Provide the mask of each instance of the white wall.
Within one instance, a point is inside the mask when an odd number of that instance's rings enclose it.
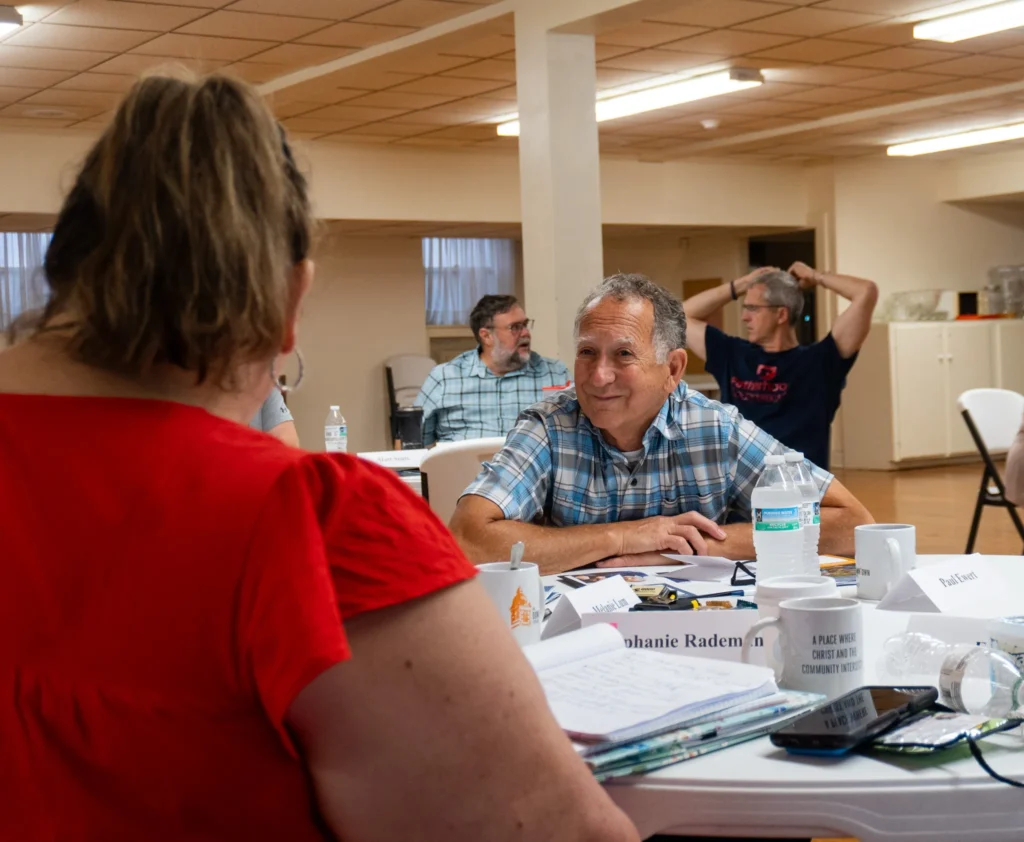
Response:
[[[323,450],[323,421],[331,404],[338,404],[349,425],[349,451],[354,452],[390,448],[387,432],[387,400],[383,366],[386,358],[399,353],[428,353],[425,325],[424,280],[420,239],[412,238],[331,238],[321,243],[316,255],[316,280],[303,309],[298,340],[306,359],[306,381],[289,399],[303,446],[313,450]]]
[[[869,278],[878,283],[882,299],[891,292],[921,289],[977,289],[985,284],[987,268],[1002,263],[1024,263],[1024,205],[1021,209],[982,205],[966,206],[941,202],[938,188],[948,162],[921,160],[846,162],[835,167],[835,196],[836,268],[843,273]]]

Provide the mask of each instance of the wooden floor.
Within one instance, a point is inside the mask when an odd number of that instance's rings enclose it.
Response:
[[[979,462],[975,465],[919,469],[893,472],[877,471],[836,471],[836,475],[871,512],[877,522],[909,523],[917,526],[917,549],[919,553],[964,553],[980,481],[982,468]],[[1021,554],[1024,544],[1017,533],[1007,511],[992,507],[985,507],[975,551],[990,554]]]

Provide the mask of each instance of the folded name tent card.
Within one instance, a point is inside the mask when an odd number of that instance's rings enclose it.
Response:
[[[610,614],[584,614],[580,620],[585,629],[602,623],[612,624],[620,632],[627,648],[654,650],[672,654],[740,663],[744,635],[759,618],[756,610],[722,610],[698,611],[670,610],[635,612],[621,611]],[[757,665],[766,664],[764,638],[758,635],[751,646],[751,663]]]
[[[938,612],[968,617],[990,618],[1020,614],[1024,598],[1024,571],[1002,561],[976,554],[947,556],[941,561],[917,568],[902,576],[879,603],[878,608],[884,610]]]
[[[583,614],[606,613],[625,610],[641,601],[621,575],[616,575],[566,593],[559,599],[541,634],[542,641],[579,628]]]

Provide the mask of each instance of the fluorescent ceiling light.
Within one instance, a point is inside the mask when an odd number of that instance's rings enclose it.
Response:
[[[897,144],[887,148],[887,155],[892,156],[913,156],[1014,140],[1024,138],[1024,122],[1007,125],[970,131],[949,135]]]
[[[1009,1],[933,19],[916,24],[913,31],[915,39],[930,40],[951,43],[1024,26],[1024,0],[1009,0]]]
[[[740,68],[702,75],[617,95],[613,93],[598,100],[594,106],[598,123],[734,92],[761,85],[764,80],[760,71]],[[497,133],[502,136],[519,136],[520,126],[518,118],[497,125]]]
[[[23,23],[23,16],[16,8],[9,6],[0,6],[0,37],[6,36],[22,27]]]

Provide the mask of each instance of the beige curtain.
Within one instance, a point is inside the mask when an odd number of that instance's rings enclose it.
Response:
[[[0,331],[5,331],[19,314],[42,307],[46,302],[48,291],[42,269],[46,250],[52,235],[48,233],[4,232],[0,234]]]

